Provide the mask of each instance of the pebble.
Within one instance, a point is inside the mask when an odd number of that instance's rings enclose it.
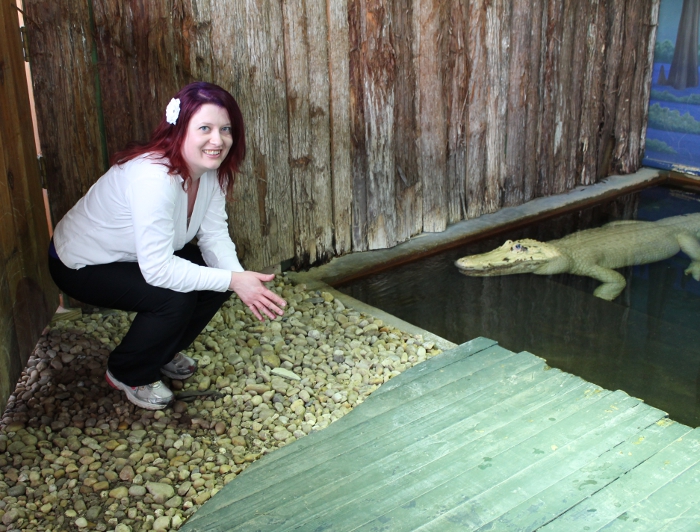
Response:
[[[273,289],[289,303],[284,316],[260,324],[235,296],[228,300],[186,353],[198,360],[200,370],[188,380],[167,382],[175,391],[206,393],[175,402],[172,407],[161,411],[146,411],[127,402],[122,392],[109,388],[104,379],[107,357],[129,328],[134,315],[118,311],[84,311],[81,318],[53,322],[40,338],[0,420],[0,530],[56,530],[73,529],[122,532],[179,529],[191,514],[260,457],[326,426],[364,401],[378,386],[404,370],[441,352],[433,345],[344,305],[330,294],[287,284],[284,274],[276,279]]]
[[[287,369],[283,368],[274,368],[271,372],[272,374],[291,380],[301,380],[301,377],[295,373]]]

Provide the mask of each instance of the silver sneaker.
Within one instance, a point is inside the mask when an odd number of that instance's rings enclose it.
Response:
[[[107,370],[105,377],[109,385],[116,389],[119,389],[125,392],[128,400],[139,407],[151,410],[158,410],[166,408],[171,401],[173,400],[174,396],[171,390],[160,380],[148,385],[133,387],[127,385],[119,381]]]
[[[196,361],[192,358],[187,356],[180,352],[178,352],[172,360],[161,368],[161,373],[172,379],[180,380],[184,380],[192,376],[197,370],[198,366]]]

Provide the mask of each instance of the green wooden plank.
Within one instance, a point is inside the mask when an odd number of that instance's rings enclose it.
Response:
[[[592,496],[540,529],[547,532],[557,531],[566,532],[589,530],[598,530],[616,519],[636,504],[697,463],[700,458],[698,450],[700,443],[700,429],[696,429],[678,439],[620,478]]]
[[[533,380],[535,373],[543,373],[544,360],[529,354],[516,355],[497,346],[481,353],[478,361],[473,358],[451,365],[449,373],[436,380],[428,374],[421,377],[421,381],[430,381],[434,384],[432,388],[416,381],[396,390],[375,403],[379,411],[377,415],[360,418],[360,422],[352,424],[352,429],[338,432],[304,447],[299,444],[310,438],[310,436],[287,447],[297,446],[298,450],[285,461],[265,460],[258,468],[249,470],[230,483],[211,501],[196,513],[190,521],[203,518],[207,514],[280,483],[286,478],[294,477],[304,470],[314,468],[328,460],[335,460],[341,455],[368,444],[368,439],[377,439],[402,425],[407,424],[444,408],[456,401],[464,401],[471,395],[497,387],[501,381],[525,372],[520,378]],[[355,410],[320,433],[326,432],[335,425],[355,415]],[[423,395],[414,391],[419,387]]]
[[[443,368],[464,358],[475,354],[491,347],[497,345],[497,341],[482,337],[478,337],[444,352],[398,375],[382,385],[373,393],[368,400],[377,397],[418,378],[424,374]]]
[[[252,520],[255,513],[273,511],[278,516],[284,513],[282,502],[289,500],[288,510],[291,516],[298,514],[297,505],[303,497],[317,510],[322,500],[329,499],[332,505],[337,504],[334,493],[345,491],[348,484],[356,483],[374,490],[377,484],[416,468],[424,461],[436,459],[450,452],[453,446],[466,443],[466,438],[461,435],[479,426],[478,430],[485,431],[496,413],[504,408],[493,408],[507,401],[514,409],[520,394],[534,397],[533,390],[538,390],[542,396],[549,389],[559,388],[567,379],[566,374],[558,373],[539,386],[537,382],[524,381],[518,386],[510,386],[506,393],[485,393],[473,401],[456,403],[452,408],[445,408],[421,419],[421,423],[403,426],[386,434],[380,439],[373,439],[334,460],[325,462],[289,478],[290,482],[279,484],[264,493],[264,499],[257,498],[241,512],[237,512],[237,518],[243,519],[248,514]],[[550,372],[540,372],[541,376]],[[501,399],[494,404],[494,399]]]
[[[469,487],[459,495],[471,497],[467,501],[446,512],[422,528],[427,531],[473,530],[514,508],[518,504],[578,470],[597,457],[665,417],[664,412],[643,405],[639,405],[595,427],[578,438],[546,455],[542,459],[532,463],[532,450],[525,445],[513,449],[500,458],[500,462],[508,465],[499,477],[506,479],[495,485],[493,477],[474,483],[474,478],[469,478]]]
[[[227,486],[236,485],[237,500],[221,497],[221,504],[215,511],[231,506],[239,500],[246,489],[253,490],[251,501],[242,503],[243,509],[236,512],[239,518],[247,512],[267,512],[266,505],[274,507],[284,502],[279,498],[312,492],[315,487],[323,491],[331,484],[351,474],[357,477],[358,460],[374,460],[392,452],[403,452],[410,445],[427,438],[439,438],[440,431],[457,424],[472,426],[497,421],[490,412],[496,413],[506,408],[517,408],[519,404],[536,399],[544,401],[553,393],[559,393],[568,388],[585,386],[596,393],[600,388],[589,385],[580,379],[556,370],[544,370],[544,362],[534,357],[522,356],[503,364],[483,369],[474,386],[468,383],[469,376],[405,404],[403,408],[394,409],[367,421],[349,433],[332,440],[327,440],[297,459],[286,461],[278,467],[259,469],[254,475],[243,475]],[[208,515],[198,512],[188,523],[194,523]],[[507,381],[511,386],[503,385]]]
[[[525,501],[502,516],[478,529],[483,531],[498,530],[506,530],[515,532],[535,530],[553,520],[594,493],[600,491],[616,479],[642,463],[678,438],[689,432],[690,428],[663,418],[619,446],[611,449],[575,472]]]
[[[521,487],[511,481],[515,475],[522,482],[522,470],[535,474],[538,469],[542,475],[557,474],[556,466],[565,467],[564,461],[576,452],[583,452],[586,446],[602,453],[631,434],[640,430],[640,423],[645,427],[658,420],[664,414],[639,407],[640,401],[618,392],[610,401],[603,401],[578,414],[551,426],[519,444],[495,453],[483,448],[477,460],[460,460],[459,475],[448,475],[438,469],[429,475],[431,482],[424,493],[416,493],[412,488],[406,491],[416,495],[356,530],[373,531],[386,524],[396,531],[411,530],[421,527],[425,530],[473,529],[482,524],[481,513],[487,518],[498,516],[497,512],[509,502],[501,500],[514,490],[509,499],[518,497]],[[537,475],[534,481],[543,483],[548,480]],[[527,492],[520,494],[521,500],[527,496]],[[619,435],[620,425],[626,429]]]
[[[510,405],[497,416],[490,412],[482,417],[483,421],[475,425],[470,423],[461,430],[457,429],[444,431],[434,438],[434,445],[422,445],[391,457],[382,458],[367,468],[363,475],[326,493],[312,494],[313,513],[301,514],[299,509],[304,507],[306,496],[281,507],[275,508],[267,515],[244,524],[259,530],[280,530],[283,522],[285,529],[297,527],[336,530],[351,530],[365,522],[409,501],[447,478],[459,475],[461,471],[482,465],[484,456],[495,456],[553,425],[560,419],[578,418],[592,404],[603,401],[615,394],[597,393],[586,393],[587,383],[559,394],[529,401]]]
[[[675,524],[678,517],[687,510],[698,507],[700,492],[700,464],[695,464],[667,484],[663,486],[644,500],[639,502],[601,530],[612,532],[629,530],[631,524],[636,530],[657,532],[661,527],[670,526],[672,530],[676,530]],[[699,447],[696,452],[700,451]]]
[[[308,447],[315,445],[319,442],[334,437],[339,433],[351,429],[363,422],[391,409],[402,406],[405,402],[438,388],[445,386],[490,367],[505,363],[509,359],[518,355],[497,345],[478,351],[477,357],[469,354],[461,358],[455,357],[449,366],[449,372],[443,367],[435,368],[435,371],[421,373],[418,377],[406,385],[398,388],[390,394],[382,395],[370,402],[373,394],[363,403],[354,408],[351,414],[343,417],[322,430],[313,432],[309,435],[293,444],[279,449],[249,467],[247,473],[270,462],[282,459],[294,453],[301,452]],[[418,369],[420,365],[407,370],[407,373]],[[462,350],[458,347],[450,351],[469,352]],[[543,360],[538,357],[530,356],[538,360]]]
[[[700,506],[696,505],[689,508],[668,522],[666,526],[662,526],[657,532],[697,532],[700,528]],[[698,487],[695,487],[695,493],[697,493]]]

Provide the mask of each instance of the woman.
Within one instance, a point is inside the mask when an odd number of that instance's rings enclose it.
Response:
[[[160,380],[161,373],[173,379],[186,379],[197,370],[196,361],[180,352],[190,345],[234,290],[259,320],[283,314],[284,300],[264,286],[275,277],[243,270],[228,232],[225,199],[231,194],[234,178],[245,155],[244,127],[241,112],[234,98],[222,88],[209,83],[197,82],[184,87],[171,101],[160,123],[147,144],[134,144],[114,156],[113,165],[56,226],[49,253],[50,272],[59,288],[77,300],[100,307],[114,308],[137,313],[128,332],[109,357],[106,379],[111,386],[124,391],[131,402],[146,409],[163,409],[172,401],[173,394]],[[196,236],[198,245],[189,243]]]

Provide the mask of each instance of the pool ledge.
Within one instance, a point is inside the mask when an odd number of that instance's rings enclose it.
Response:
[[[611,176],[594,185],[578,187],[564,194],[538,198],[518,206],[504,208],[495,213],[483,215],[477,218],[461,221],[447,227],[445,231],[438,233],[423,233],[391,248],[349,254],[335,258],[327,264],[301,272],[289,272],[288,276],[294,284],[304,283],[308,289],[328,291],[346,305],[374,316],[409,333],[419,334],[444,349],[453,348],[455,344],[337,291],[330,286],[359,276],[370,271],[387,268],[458,245],[469,238],[499,231],[509,226],[526,223],[564,211],[666,181],[669,172],[648,168],[644,168],[634,174]]]

